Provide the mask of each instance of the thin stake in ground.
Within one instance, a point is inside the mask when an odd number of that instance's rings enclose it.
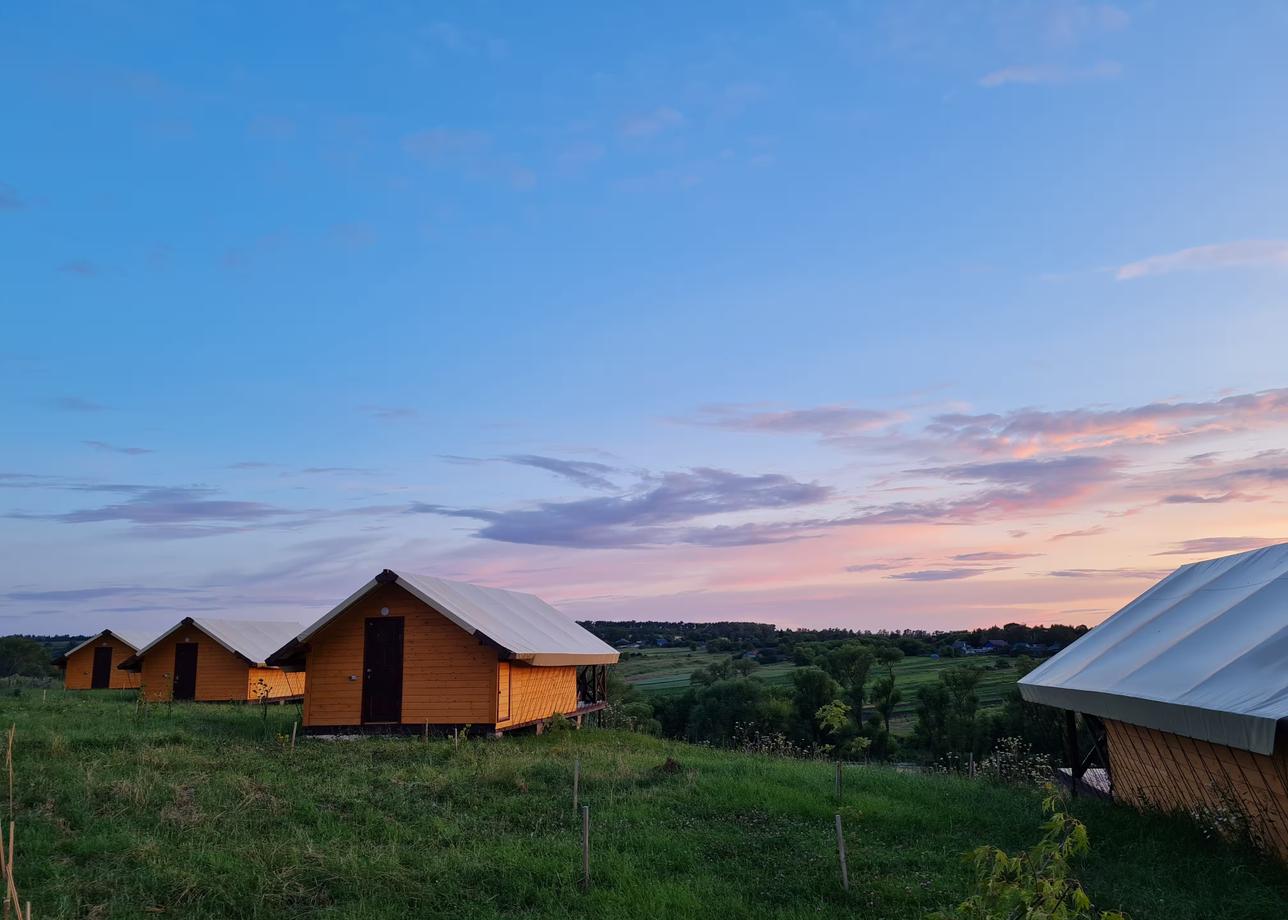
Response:
[[[582,878],[581,882],[583,890],[588,890],[590,886],[590,811],[589,806],[582,806]]]
[[[847,865],[846,848],[842,823],[842,819],[840,814],[835,814],[835,824],[842,886],[845,891],[849,891],[848,869]]]
[[[579,790],[580,768],[580,758],[576,757],[574,762],[573,785],[573,803],[575,812],[579,805]]]

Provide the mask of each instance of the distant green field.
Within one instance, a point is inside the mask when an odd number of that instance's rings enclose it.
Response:
[[[974,659],[931,659],[927,657],[904,658],[895,668],[896,678],[904,698],[896,710],[892,728],[897,733],[905,733],[911,730],[915,709],[915,695],[918,688],[937,681],[940,673],[951,667],[971,665],[987,669],[978,691],[982,709],[987,710],[999,706],[1007,689],[1015,684],[1017,671],[1013,668],[993,671],[994,656],[985,656]],[[696,670],[729,656],[684,648],[643,649],[617,665],[620,676],[647,694],[680,693],[690,685],[690,675]],[[795,666],[790,661],[758,667],[752,674],[771,685],[788,685]]]

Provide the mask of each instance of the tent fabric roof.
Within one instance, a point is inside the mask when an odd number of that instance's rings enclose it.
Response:
[[[482,636],[508,653],[514,659],[543,666],[616,663],[619,653],[552,606],[534,595],[423,575],[386,570],[299,634],[295,641],[281,648],[268,660],[284,661],[321,628],[379,585],[397,584],[470,634]]]
[[[261,621],[187,617],[136,652],[134,657],[121,664],[123,668],[134,663],[163,639],[185,626],[196,626],[229,651],[245,659],[255,666],[264,666],[270,654],[292,638],[301,629],[301,623],[285,621]]]
[[[64,663],[73,654],[90,645],[106,635],[115,638],[128,646],[136,653],[145,641],[142,637],[136,634],[125,634],[118,630],[108,629],[103,629],[79,644],[56,656],[53,660],[55,664]]]
[[[1024,700],[1096,715],[1263,754],[1274,753],[1276,729],[1282,719],[1288,726],[1288,543],[1183,566],[1018,681]]]

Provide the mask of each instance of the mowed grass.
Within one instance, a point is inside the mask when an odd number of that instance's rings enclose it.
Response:
[[[920,687],[936,682],[943,671],[951,667],[971,666],[985,669],[978,690],[981,708],[986,711],[1000,706],[1005,693],[1017,681],[1017,672],[1012,666],[996,671],[993,666],[999,659],[1013,665],[1013,659],[989,655],[966,659],[932,659],[928,657],[907,657],[895,665],[896,680],[904,698],[895,710],[892,726],[896,733],[909,733],[915,716],[916,692]],[[686,648],[644,649],[623,660],[617,667],[618,674],[646,694],[676,693],[688,689],[692,672],[730,656]],[[795,665],[791,662],[781,662],[757,667],[751,674],[771,685],[789,685]],[[874,666],[870,680],[885,672],[883,668]]]
[[[38,917],[87,918],[506,917],[601,918],[913,918],[963,897],[971,882],[963,851],[985,842],[1018,849],[1036,839],[1040,795],[956,778],[911,775],[878,768],[851,768],[841,804],[833,800],[831,764],[750,756],[646,737],[593,730],[460,744],[407,738],[287,743],[294,707],[230,706],[159,706],[140,719],[128,697],[52,693],[0,697],[0,726],[16,725],[17,884]],[[1285,917],[1288,874],[1250,854],[1206,839],[1186,824],[1083,801],[1075,809],[1089,824],[1094,854],[1080,869],[1093,898],[1142,920]],[[580,821],[570,802],[573,757],[582,758],[582,801],[591,807],[593,886],[580,890]],[[837,810],[845,821],[852,889],[846,894],[839,885],[833,825]],[[681,766],[674,773],[658,769],[670,756]]]

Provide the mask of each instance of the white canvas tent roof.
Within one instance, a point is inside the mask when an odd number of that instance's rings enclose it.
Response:
[[[385,570],[332,610],[311,625],[269,659],[281,663],[293,656],[312,635],[381,584],[395,584],[403,588],[469,634],[482,636],[508,653],[513,659],[546,666],[616,663],[619,653],[552,606],[534,595],[422,575]]]
[[[121,667],[128,669],[136,665],[138,660],[163,639],[186,626],[195,626],[230,652],[244,659],[253,666],[265,666],[268,656],[295,635],[301,629],[301,623],[285,621],[261,621],[187,617],[137,651],[133,657],[122,663]]]
[[[108,629],[103,629],[72,648],[55,657],[54,662],[60,664],[65,663],[70,656],[106,636],[112,637],[128,645],[135,654],[144,643],[142,637],[135,634],[126,634],[118,630]]]
[[[1183,566],[1019,681],[1021,695],[1027,701],[1063,708],[1265,754],[1273,754],[1277,724],[1288,719],[1288,543]]]

